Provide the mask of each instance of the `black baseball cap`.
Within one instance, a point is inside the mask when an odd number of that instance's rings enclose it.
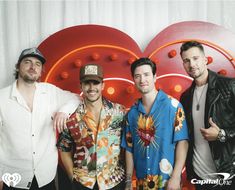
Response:
[[[38,58],[41,62],[43,65],[46,61],[46,60],[45,58],[39,50],[35,47],[31,48],[29,48],[22,51],[19,57],[18,62],[19,64],[22,60],[23,59],[27,57],[34,57]]]

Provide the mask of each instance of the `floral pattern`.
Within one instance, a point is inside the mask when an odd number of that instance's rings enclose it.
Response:
[[[180,131],[183,126],[183,121],[185,120],[185,116],[184,112],[182,108],[178,108],[176,115],[175,124],[174,123],[175,131]]]
[[[162,188],[163,187],[163,183],[162,176],[160,175],[148,175],[146,178],[142,179],[138,179],[137,182],[137,190],[155,190],[159,188]]]
[[[80,104],[76,112],[72,114],[67,123],[67,129],[59,137],[57,145],[59,150],[66,152],[74,151],[73,157],[74,167],[73,169],[74,177],[80,183],[89,188],[93,188],[94,184],[98,179],[99,189],[109,189],[115,186],[124,179],[124,169],[120,162],[120,153],[121,131],[122,124],[125,111],[124,107],[118,104],[115,104],[103,98],[103,107],[101,111],[100,121],[97,127],[96,124],[91,113],[86,110],[84,102]]]
[[[160,90],[153,104],[149,113],[146,113],[143,105],[141,99],[131,108],[126,117],[124,132],[122,138],[122,142],[121,146],[133,154],[134,163],[137,180],[137,189],[152,190],[163,190],[173,171],[175,154],[175,144],[179,141],[188,139],[188,132],[183,109],[179,101],[166,94]]]

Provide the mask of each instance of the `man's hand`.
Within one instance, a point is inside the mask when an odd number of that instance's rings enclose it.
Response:
[[[181,188],[180,184],[181,180],[180,178],[175,177],[171,177],[167,183],[167,185],[166,190],[180,190]]]
[[[67,128],[66,123],[67,118],[68,120],[68,115],[66,113],[60,112],[56,112],[53,118],[53,127],[56,131],[56,128],[60,134],[64,129],[66,129]]]
[[[209,141],[213,141],[217,140],[218,134],[220,129],[212,120],[212,118],[209,118],[209,122],[210,126],[208,129],[202,128],[200,128],[201,133],[205,140]]]

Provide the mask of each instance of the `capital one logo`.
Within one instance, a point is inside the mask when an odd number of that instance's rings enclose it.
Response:
[[[191,180],[191,183],[194,184],[198,184],[202,185],[207,184],[211,184],[215,186],[231,185],[232,183],[232,178],[235,177],[235,173],[234,175],[230,175],[229,173],[210,173],[212,174],[208,174],[206,175],[217,176],[221,176],[221,178],[215,179],[204,179],[200,180],[196,179],[195,178]]]
[[[15,187],[21,180],[21,175],[17,173],[9,174],[11,173],[5,173],[4,175],[3,173],[2,180],[9,188],[10,186]]]

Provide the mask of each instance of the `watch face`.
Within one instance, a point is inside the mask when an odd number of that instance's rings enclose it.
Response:
[[[225,142],[226,139],[225,136],[221,136],[220,138],[220,142]]]
[[[224,130],[222,129],[220,129],[218,136],[218,140],[221,142],[225,142],[226,140],[226,135]]]

